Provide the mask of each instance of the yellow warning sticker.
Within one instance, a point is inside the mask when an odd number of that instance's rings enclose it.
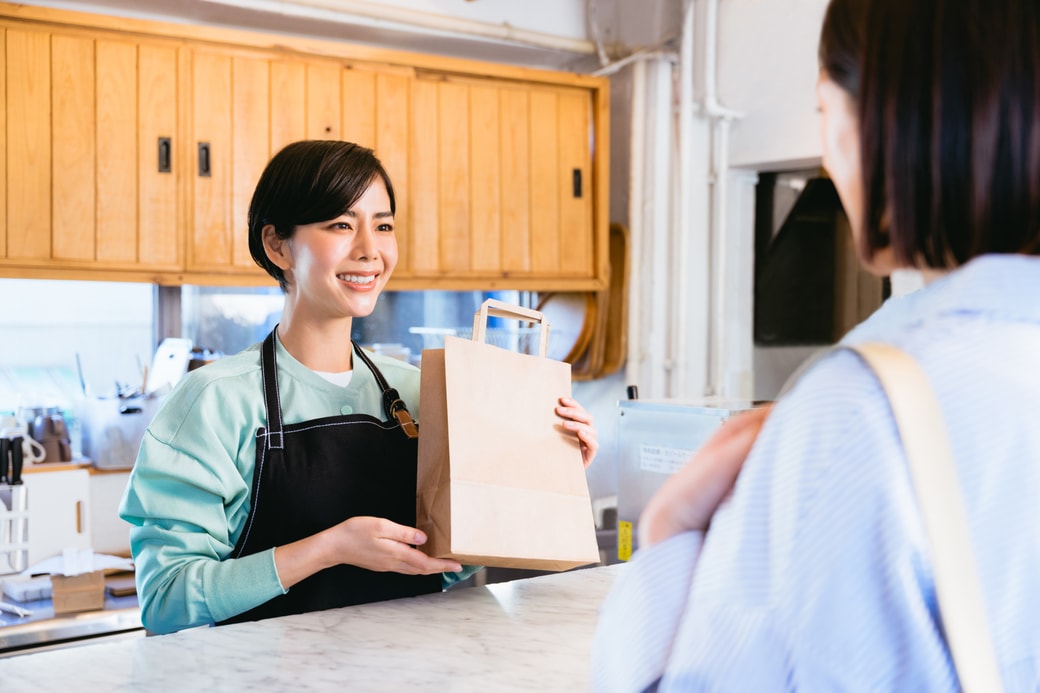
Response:
[[[632,539],[633,523],[625,521],[618,521],[618,556],[619,560],[626,561],[630,559],[632,552]]]

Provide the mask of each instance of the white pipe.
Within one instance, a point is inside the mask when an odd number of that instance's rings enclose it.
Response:
[[[611,63],[605,65],[599,69],[591,73],[592,76],[608,76],[614,74],[627,65],[637,61],[641,61],[659,59],[674,63],[677,59],[673,52],[665,51],[660,51],[642,50]]]
[[[709,349],[708,368],[709,377],[707,394],[717,395],[723,382],[721,375],[721,356],[724,352],[726,334],[725,319],[727,300],[727,264],[726,243],[722,237],[726,231],[728,199],[728,154],[730,127],[731,122],[729,118],[722,117],[716,121],[715,130],[717,151],[714,180],[714,198],[712,202],[712,280],[709,284],[709,291],[711,311],[711,335],[712,343]]]
[[[676,195],[680,203],[676,223],[677,231],[673,247],[673,281],[676,287],[674,320],[668,321],[674,325],[672,345],[676,367],[672,375],[672,382],[676,384],[679,397],[697,393],[688,392],[687,372],[690,361],[687,322],[690,316],[690,268],[689,247],[693,229],[694,204],[690,192],[694,178],[693,167],[693,122],[695,107],[693,95],[694,27],[695,0],[686,0],[680,46],[678,129],[679,156]]]
[[[711,117],[728,118],[743,118],[743,113],[723,107],[717,99],[717,52],[718,30],[718,0],[708,0],[706,23],[706,52],[704,112]]]
[[[351,17],[361,17],[371,20],[390,22],[409,27],[466,35],[541,48],[584,54],[596,54],[597,50],[593,42],[583,39],[577,39],[514,27],[504,23],[496,24],[454,17],[408,8],[396,7],[382,3],[362,0],[284,0],[280,2],[266,2],[262,0],[201,0],[210,3],[240,7],[252,10],[273,11],[288,15],[315,17],[314,13],[307,13],[306,8],[319,9],[326,13],[324,18],[337,17],[345,23],[349,23]]]
[[[643,336],[645,332],[643,321],[642,271],[645,252],[643,218],[644,211],[643,176],[645,161],[645,128],[646,62],[637,62],[632,71],[632,83],[630,135],[629,216],[630,247],[629,288],[628,304],[629,318],[627,335],[628,349],[626,364],[626,382],[630,384],[643,385],[642,370],[646,358]],[[644,396],[649,392],[644,385]]]
[[[710,317],[709,322],[707,365],[708,379],[705,385],[705,395],[719,394],[719,376],[725,340],[725,327],[722,313],[725,302],[725,244],[723,240],[726,229],[726,209],[728,202],[728,190],[727,186],[730,125],[732,120],[742,118],[744,113],[724,107],[718,100],[717,90],[718,34],[719,29],[718,12],[718,0],[707,0],[704,113],[714,122],[711,129],[712,145],[712,171],[710,177],[711,194],[710,211],[710,263],[708,288]]]

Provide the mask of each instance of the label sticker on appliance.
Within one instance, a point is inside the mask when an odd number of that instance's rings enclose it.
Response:
[[[632,548],[633,523],[625,521],[618,521],[618,558],[622,561],[627,561],[631,558],[633,547]]]
[[[694,450],[673,448],[654,445],[641,445],[640,450],[639,461],[641,470],[665,474],[673,474],[683,467],[693,454]]]

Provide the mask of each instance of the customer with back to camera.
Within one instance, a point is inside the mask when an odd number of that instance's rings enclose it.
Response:
[[[1000,675],[1009,692],[1040,689],[1040,426],[1040,173],[1040,4],[1033,0],[831,0],[822,26],[818,91],[824,162],[844,204],[861,261],[876,274],[909,267],[940,275],[895,309],[886,306],[847,337],[846,342],[882,341],[905,351],[921,366],[936,394],[950,437]],[[815,363],[772,408],[733,419],[651,500],[640,519],[640,548],[606,600],[596,634],[591,668],[597,690],[845,691],[956,691],[958,678],[944,635],[930,554],[907,462],[885,394],[868,367],[849,351],[838,350]]]
[[[467,577],[475,568],[427,556],[417,548],[427,537],[415,527],[417,443],[406,433],[412,413],[418,417],[419,370],[393,358],[367,353],[351,341],[352,318],[370,315],[396,264],[398,252],[394,229],[395,199],[389,176],[369,149],[341,141],[306,141],[289,144],[269,162],[255,190],[249,212],[249,244],[254,260],[278,281],[286,297],[280,322],[263,343],[189,373],[168,397],[147,430],[119,512],[129,523],[144,625],[150,632],[163,633],[200,625],[250,620],[434,592]],[[566,397],[555,404],[564,428],[575,435],[586,467],[598,448],[591,418],[577,402]]]

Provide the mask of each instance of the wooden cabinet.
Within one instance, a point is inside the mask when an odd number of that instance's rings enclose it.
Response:
[[[3,32],[3,78],[6,83],[6,143],[3,167],[7,190],[4,243],[0,248],[0,267],[63,269],[177,271],[182,265],[175,170],[160,171],[164,140],[169,140],[177,132],[177,49],[167,45],[141,43],[31,27],[7,27]]]
[[[285,144],[300,139],[346,139],[373,148],[389,172],[397,195],[397,233],[401,258],[390,288],[574,290],[601,289],[607,283],[607,83],[606,79],[231,30],[183,26],[0,3],[0,94],[5,94],[0,121],[0,276],[147,281],[161,283],[272,285],[250,258],[247,240],[247,213],[252,191],[267,160]]]
[[[588,89],[540,85],[504,80],[472,79],[426,72],[417,76],[412,89],[409,188],[411,230],[409,254],[396,273],[420,283],[458,277],[493,286],[526,286],[533,289],[560,282],[588,283],[596,279],[598,270],[594,229],[592,132],[593,102]]]

